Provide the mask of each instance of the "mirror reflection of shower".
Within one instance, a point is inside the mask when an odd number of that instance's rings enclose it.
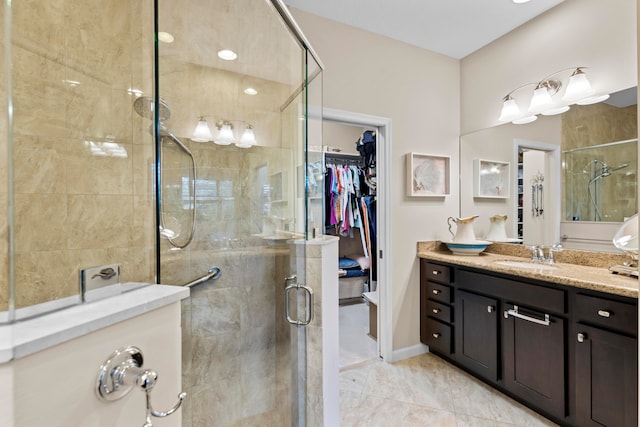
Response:
[[[594,211],[594,221],[602,221],[602,215],[599,207],[600,201],[600,186],[598,186],[598,180],[611,176],[612,173],[630,166],[627,162],[614,167],[611,167],[601,160],[593,159],[583,168],[583,172],[592,175],[587,185],[587,191],[590,203],[593,205]]]
[[[193,154],[185,144],[165,127],[164,122],[170,118],[171,112],[168,105],[161,97],[158,102],[159,106],[159,110],[158,114],[160,122],[159,130],[160,142],[160,156],[161,162],[160,167],[161,187],[159,198],[160,219],[159,230],[161,237],[166,238],[173,247],[178,249],[182,249],[188,246],[193,239],[195,231],[196,215],[196,164]],[[164,150],[165,144],[174,144],[184,153],[189,157],[191,165],[189,173],[189,179],[186,191],[190,193],[189,202],[190,221],[189,234],[182,242],[177,241],[181,233],[182,226],[175,216],[165,211],[165,204],[163,192],[166,187],[164,183],[165,171],[164,163],[165,159]],[[134,101],[134,111],[143,118],[154,119],[154,109],[156,104],[153,98],[149,97],[141,96]],[[149,130],[153,133],[153,124]]]
[[[636,173],[637,169],[637,139],[633,139],[571,149],[563,152],[564,186],[564,219],[570,221],[622,222],[637,213],[638,198]]]

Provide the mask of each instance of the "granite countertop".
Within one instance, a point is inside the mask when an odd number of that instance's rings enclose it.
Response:
[[[445,245],[438,241],[418,242],[417,249],[417,256],[426,259],[502,273],[554,283],[613,294],[627,297],[638,298],[638,278],[609,273],[608,266],[620,264],[630,259],[623,255],[573,250],[565,250],[554,255],[557,263],[551,264],[556,269],[533,269],[509,266],[499,264],[495,261],[510,261],[529,262],[530,258],[529,249],[520,245],[494,243],[484,252],[479,255],[469,256],[455,255],[447,249]]]

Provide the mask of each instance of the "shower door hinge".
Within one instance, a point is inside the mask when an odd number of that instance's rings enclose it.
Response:
[[[383,257],[383,252],[381,249],[379,252],[379,258],[382,259]]]

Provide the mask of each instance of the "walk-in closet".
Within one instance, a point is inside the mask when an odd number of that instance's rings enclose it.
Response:
[[[339,236],[339,293],[340,367],[344,368],[378,357],[377,330],[378,295],[377,290],[377,200],[376,129],[363,128],[346,124],[329,122],[323,126],[325,146],[322,155],[322,169],[324,173],[324,202],[323,223],[325,234]]]

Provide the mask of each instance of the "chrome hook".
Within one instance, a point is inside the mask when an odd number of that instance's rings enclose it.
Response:
[[[155,371],[142,368],[143,360],[142,352],[137,347],[130,346],[117,349],[100,368],[97,384],[97,393],[100,400],[110,401],[118,399],[124,396],[136,385],[146,393],[146,415],[144,427],[153,427],[152,417],[166,417],[178,410],[186,397],[186,393],[182,392],[178,396],[178,402],[170,409],[163,412],[154,410],[151,403],[151,393],[157,382],[158,375]]]

